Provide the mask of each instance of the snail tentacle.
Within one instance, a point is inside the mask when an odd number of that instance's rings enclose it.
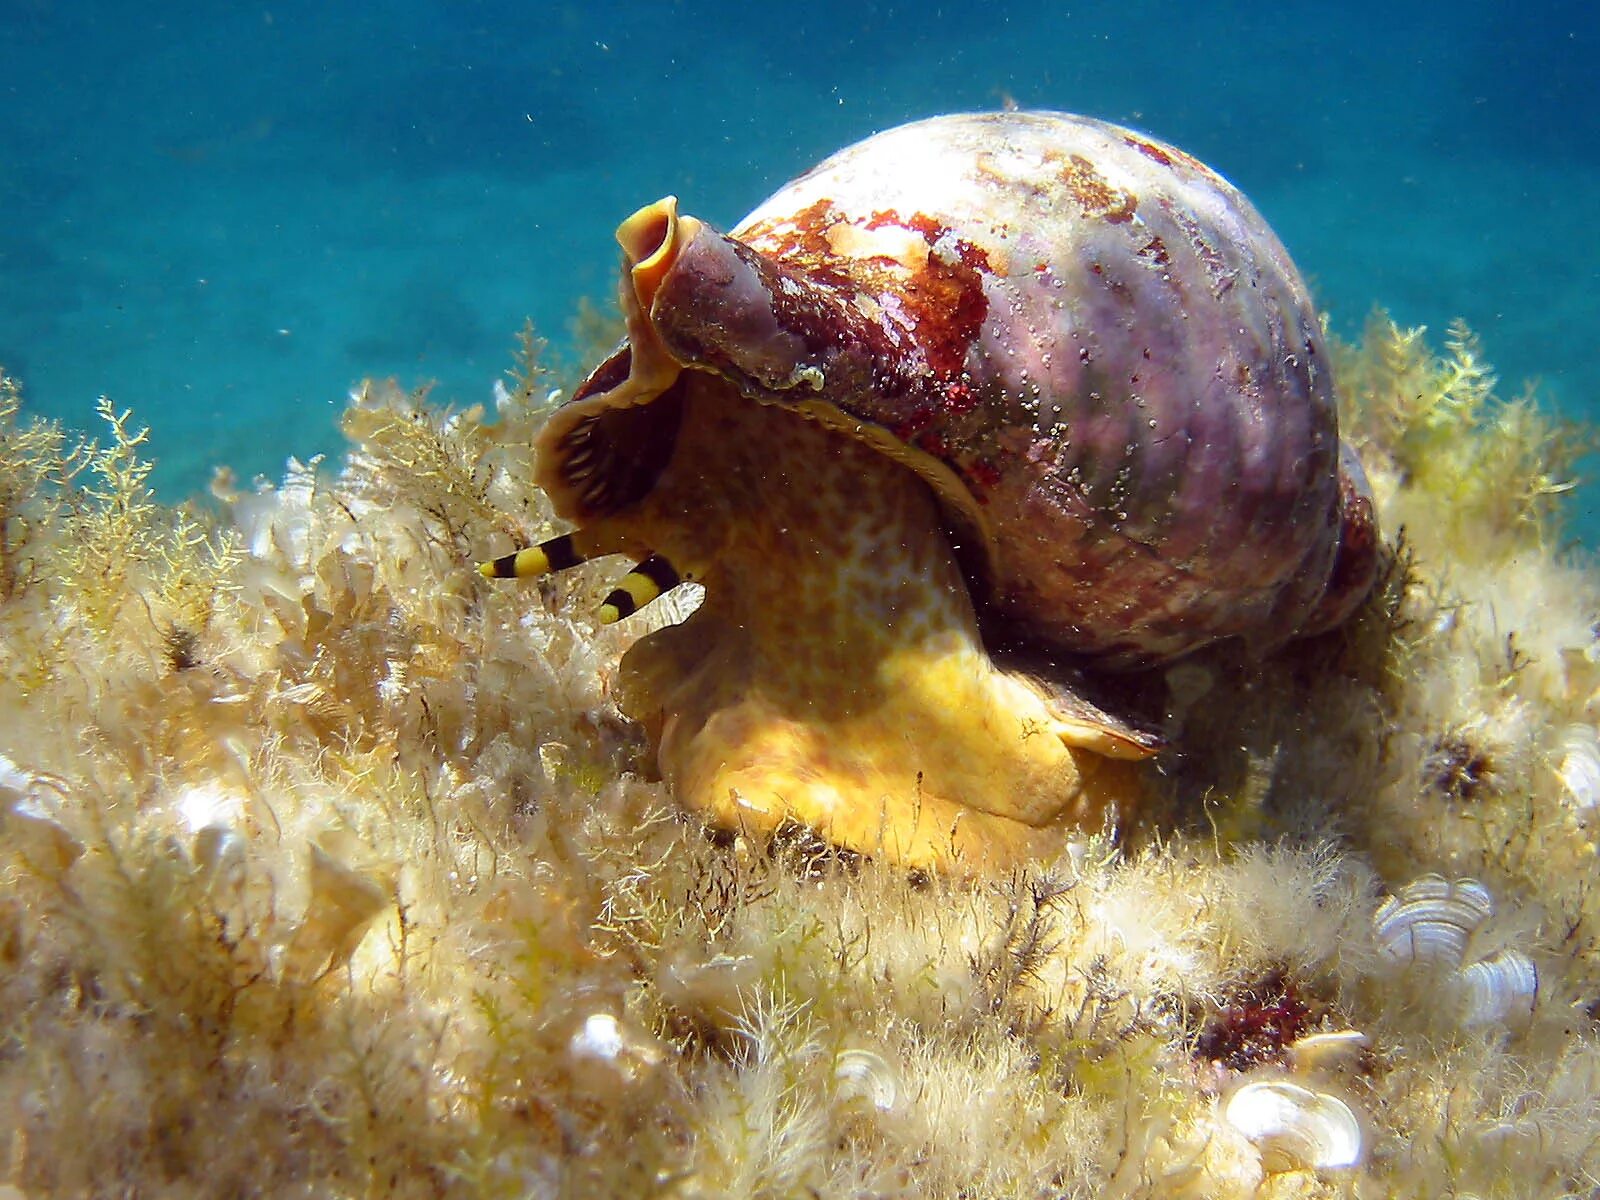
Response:
[[[640,608],[676,587],[685,580],[666,557],[660,554],[652,554],[632,569],[606,597],[599,610],[599,619],[602,624],[612,624],[624,617],[631,615]]]

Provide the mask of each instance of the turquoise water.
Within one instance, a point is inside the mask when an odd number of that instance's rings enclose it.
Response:
[[[828,151],[888,125],[941,111],[1017,105],[1080,111],[1138,127],[1196,153],[1246,190],[1275,225],[1342,331],[1355,330],[1374,303],[1440,332],[1458,314],[1475,326],[1511,393],[1530,377],[1562,412],[1600,416],[1600,109],[1592,66],[1600,57],[1600,19],[1588,3],[1387,6],[996,3],[541,4],[400,2],[383,6],[76,3],[0,0],[8,72],[0,91],[0,363],[23,380],[32,408],[85,427],[102,392],[153,426],[161,492],[171,500],[203,487],[215,462],[276,478],[287,456],[339,450],[334,421],[350,385],[366,374],[435,382],[434,397],[462,404],[488,400],[525,316],[559,344],[578,297],[610,292],[616,222],[641,203],[675,191],[689,210],[725,225]],[[1600,506],[1589,487],[1579,532],[1600,546]]]

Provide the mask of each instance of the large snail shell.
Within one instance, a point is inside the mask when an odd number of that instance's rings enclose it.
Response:
[[[863,435],[893,442],[938,487],[959,531],[978,534],[979,597],[1024,634],[1066,649],[1126,659],[1160,659],[1233,634],[1267,645],[1335,624],[1364,596],[1374,572],[1374,534],[1365,480],[1352,454],[1341,454],[1330,370],[1309,294],[1275,235],[1238,190],[1181,151],[1091,118],[1011,112],[932,118],[861,141],[786,186],[724,238],[703,226],[656,291],[651,318],[674,360],[729,376],[746,394],[769,403],[821,402],[859,423]],[[613,359],[596,376],[614,383],[620,366]]]
[[[1375,562],[1370,498],[1354,454],[1341,454],[1331,375],[1310,295],[1274,234],[1237,190],[1189,155],[1116,126],[1070,115],[1011,112],[934,118],[859,141],[786,186],[724,238],[703,226],[654,294],[653,326],[674,360],[728,376],[746,394],[769,403],[822,402],[904,457],[938,487],[959,531],[979,534],[980,598],[1024,634],[1066,649],[1126,659],[1160,659],[1233,634],[1265,646],[1339,622],[1369,589]],[[619,378],[615,359],[585,389]]]
[[[778,193],[727,236],[678,211],[671,197],[641,209],[619,227],[628,340],[554,412],[540,435],[536,478],[574,531],[482,566],[490,577],[540,575],[599,555],[626,554],[637,563],[600,606],[601,620],[618,620],[686,578],[705,585],[693,616],[636,641],[618,670],[617,703],[641,724],[678,801],[722,827],[763,835],[797,821],[838,845],[911,865],[976,871],[1056,851],[1064,829],[1113,821],[1142,803],[1141,760],[1159,741],[1074,694],[1067,683],[1010,670],[996,647],[1071,651],[1119,666],[1160,660],[1233,636],[1263,648],[1342,620],[1371,586],[1377,553],[1371,503],[1356,459],[1341,447],[1317,318],[1281,246],[1234,189],[1183,153],[1100,122],[1053,113],[945,117],[892,130],[845,150]]]
[[[1029,639],[1116,662],[1156,661],[1232,635],[1262,647],[1337,624],[1369,590],[1377,558],[1371,504],[1358,462],[1339,442],[1330,367],[1307,290],[1276,237],[1241,193],[1187,154],[1124,129],[1075,115],[1011,112],[934,118],[878,134],[835,155],[767,200],[726,238],[698,223],[662,279],[649,281],[653,330],[675,362],[725,376],[750,398],[828,418],[919,470],[938,490],[991,628],[999,621]],[[566,514],[581,520],[647,490],[655,463],[648,454],[618,452],[629,487],[613,487],[603,503],[564,478],[561,422],[546,436],[542,480]],[[597,370],[578,398],[614,385],[628,369],[627,350]],[[660,230],[636,230],[644,252]]]

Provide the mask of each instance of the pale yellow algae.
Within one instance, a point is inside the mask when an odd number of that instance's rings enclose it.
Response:
[[[1339,361],[1347,418],[1400,555],[1354,625],[1258,664],[1224,648],[1178,664],[1153,685],[1176,749],[1163,762],[1166,798],[1137,829],[1088,831],[1029,872],[977,883],[919,879],[799,841],[771,849],[710,838],[649,779],[644,742],[613,708],[608,685],[634,629],[590,620],[607,577],[580,572],[524,589],[488,587],[468,562],[552,534],[525,452],[548,385],[527,364],[497,424],[374,384],[354,398],[342,465],[295,465],[281,485],[226,496],[221,519],[153,503],[136,424],[109,406],[93,446],[25,416],[9,380],[0,394],[0,1185],[6,1197],[109,1196],[1560,1196],[1600,1186],[1600,900],[1593,885],[1600,823],[1600,661],[1595,567],[1561,548],[1561,505],[1577,440],[1527,402],[1501,403],[1466,331],[1453,330],[1442,354],[1379,315]]]

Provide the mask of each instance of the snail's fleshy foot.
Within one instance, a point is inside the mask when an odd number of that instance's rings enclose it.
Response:
[[[759,692],[711,712],[696,729],[696,707],[682,700],[661,729],[660,760],[679,801],[717,826],[766,838],[790,822],[803,823],[834,845],[901,865],[952,871],[991,871],[1058,852],[1071,828],[1097,828],[1135,807],[1142,783],[1133,765],[1066,744],[1045,710],[1004,715],[941,709],[923,717],[900,705],[846,720],[830,720],[814,711],[801,716],[786,714]]]
[[[906,866],[963,872],[999,869],[1058,849],[1073,828],[1098,829],[1137,807],[1142,776],[1126,759],[1150,752],[1090,710],[1063,705],[1027,676],[997,667],[988,654],[936,498],[921,478],[857,441],[800,415],[752,406],[715,378],[698,376],[685,383],[673,455],[646,497],[600,520],[634,554],[663,554],[676,570],[643,563],[607,601],[617,614],[646,603],[679,573],[704,584],[704,602],[686,621],[651,632],[627,651],[617,682],[617,701],[654,742],[661,774],[680,803],[721,827],[768,836],[790,821],[808,826],[837,846]]]
[[[1149,753],[1117,742],[1117,733],[1070,717],[1025,677],[993,667],[979,642],[964,640],[959,630],[883,654],[880,638],[894,631],[862,625],[863,641],[834,648],[855,664],[854,675],[817,660],[791,631],[776,637],[759,623],[721,611],[717,594],[708,591],[706,605],[681,625],[659,630],[637,643],[625,657],[617,695],[623,709],[642,721],[658,752],[659,767],[680,803],[722,828],[765,838],[791,822],[808,826],[834,845],[903,865],[961,872],[995,870],[1058,850],[1071,828],[1099,828],[1138,807],[1143,782],[1136,766],[1104,755],[1109,748],[1125,761]]]

